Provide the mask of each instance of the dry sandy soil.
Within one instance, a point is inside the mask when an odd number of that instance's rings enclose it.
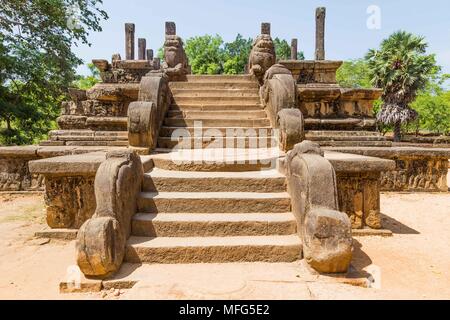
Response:
[[[134,272],[129,276],[140,280],[132,289],[121,291],[118,297],[109,292],[82,294],[59,294],[59,282],[67,277],[67,268],[74,264],[74,242],[51,241],[33,238],[34,232],[44,229],[44,208],[42,195],[12,195],[0,194],[0,299],[437,299],[450,299],[450,194],[409,194],[390,193],[382,195],[382,209],[385,228],[393,231],[394,237],[359,237],[355,239],[355,254],[353,267],[367,276],[371,274],[377,279],[378,288],[363,288],[340,283],[332,279],[310,276],[299,263],[285,264],[268,264],[264,263],[248,264],[180,265],[143,265],[136,270],[131,266],[125,266],[122,272],[127,274],[131,268]]]

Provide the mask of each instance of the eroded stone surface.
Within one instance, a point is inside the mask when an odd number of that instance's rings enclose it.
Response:
[[[318,145],[309,141],[305,141],[295,146],[288,154],[286,159],[287,169],[288,189],[291,196],[293,213],[296,217],[304,248],[304,256],[309,265],[319,272],[326,273],[342,273],[348,270],[352,255],[352,242],[351,223],[347,214],[337,211],[339,207],[335,172],[330,162],[323,158],[323,152]]]

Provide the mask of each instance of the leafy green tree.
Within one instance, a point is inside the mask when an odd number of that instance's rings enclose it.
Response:
[[[415,100],[417,93],[429,83],[430,79],[439,70],[436,65],[435,56],[426,54],[427,43],[423,37],[414,35],[403,31],[398,31],[393,34],[382,42],[379,50],[371,49],[366,56],[373,85],[383,89],[382,99],[383,103],[381,110],[377,116],[378,120],[384,124],[394,126],[394,141],[401,141],[401,125],[412,121],[417,118],[417,112],[410,108],[410,104]]]
[[[209,35],[200,36],[191,38],[186,41],[185,50],[192,68],[192,74],[219,74],[223,72],[224,51],[223,46],[223,39],[218,35],[213,36]]]
[[[411,105],[412,108],[417,111],[419,115],[418,120],[418,128],[422,130],[426,130],[430,132],[441,134],[450,134],[450,91],[444,90],[442,86],[448,75],[444,75],[436,81],[429,84],[426,89],[419,93],[415,101]]]
[[[287,41],[283,39],[279,39],[278,37],[273,40],[275,48],[277,60],[289,60],[291,57],[291,47]],[[301,51],[297,53],[297,59],[300,60],[305,60],[304,53]]]
[[[73,84],[74,87],[85,90],[92,88],[97,83],[101,82],[100,75],[100,73],[93,63],[89,63],[87,66],[89,69],[90,73],[91,74],[87,76],[79,75]]]
[[[245,72],[245,68],[248,62],[249,56],[252,46],[252,38],[244,39],[239,33],[233,42],[225,43],[224,48],[224,56],[225,60],[223,66],[225,74],[241,74]]]
[[[344,62],[341,67],[337,70],[336,79],[339,85],[343,87],[350,88],[372,88],[371,80],[370,75],[368,63],[363,59],[355,59],[357,60],[348,61]]]
[[[100,23],[103,19],[107,19],[107,14],[99,8],[102,0],[34,0],[30,1],[2,0],[0,6],[0,121],[7,127],[0,132],[3,144],[19,144],[37,142],[53,125],[53,120],[57,117],[60,103],[65,97],[66,91],[76,78],[75,68],[83,62],[71,51],[72,45],[89,44],[87,38],[90,31],[101,31]]]

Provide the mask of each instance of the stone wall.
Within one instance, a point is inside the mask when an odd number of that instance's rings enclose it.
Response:
[[[380,179],[380,187],[381,191],[409,192],[448,192],[448,187],[447,179],[450,155],[450,149],[438,148],[424,148],[420,143],[414,146],[402,147],[397,146],[393,147],[326,147],[325,149],[339,152],[356,154],[387,159],[395,161],[395,168],[382,173]]]
[[[337,183],[339,203],[340,210],[347,213],[351,221],[353,229],[362,229],[366,227],[374,229],[378,229],[382,228],[380,216],[380,185],[379,181],[380,177],[380,172],[362,173],[349,173],[341,172],[337,174]]]
[[[416,192],[420,191],[433,192],[448,192],[447,178],[449,162],[447,158],[433,158],[425,157],[420,159],[403,157],[403,158],[396,159],[396,170],[383,173],[381,177],[381,191],[401,191]]]
[[[29,161],[38,159],[37,155],[36,157],[32,157],[14,158],[12,157],[0,158],[0,191],[43,191],[43,177],[39,175],[29,173],[28,164]]]
[[[47,223],[50,228],[55,229],[79,229],[83,223],[92,217],[95,211],[96,205],[94,190],[94,185],[95,175],[89,176],[74,176],[56,177],[48,176],[45,180],[45,200],[47,211]]]

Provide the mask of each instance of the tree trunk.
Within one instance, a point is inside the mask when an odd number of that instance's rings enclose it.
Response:
[[[11,131],[12,127],[11,129],[11,121],[9,117],[6,117],[6,122],[8,131]]]
[[[402,139],[401,132],[401,124],[402,123],[398,122],[394,124],[394,142],[401,142],[401,137]]]

